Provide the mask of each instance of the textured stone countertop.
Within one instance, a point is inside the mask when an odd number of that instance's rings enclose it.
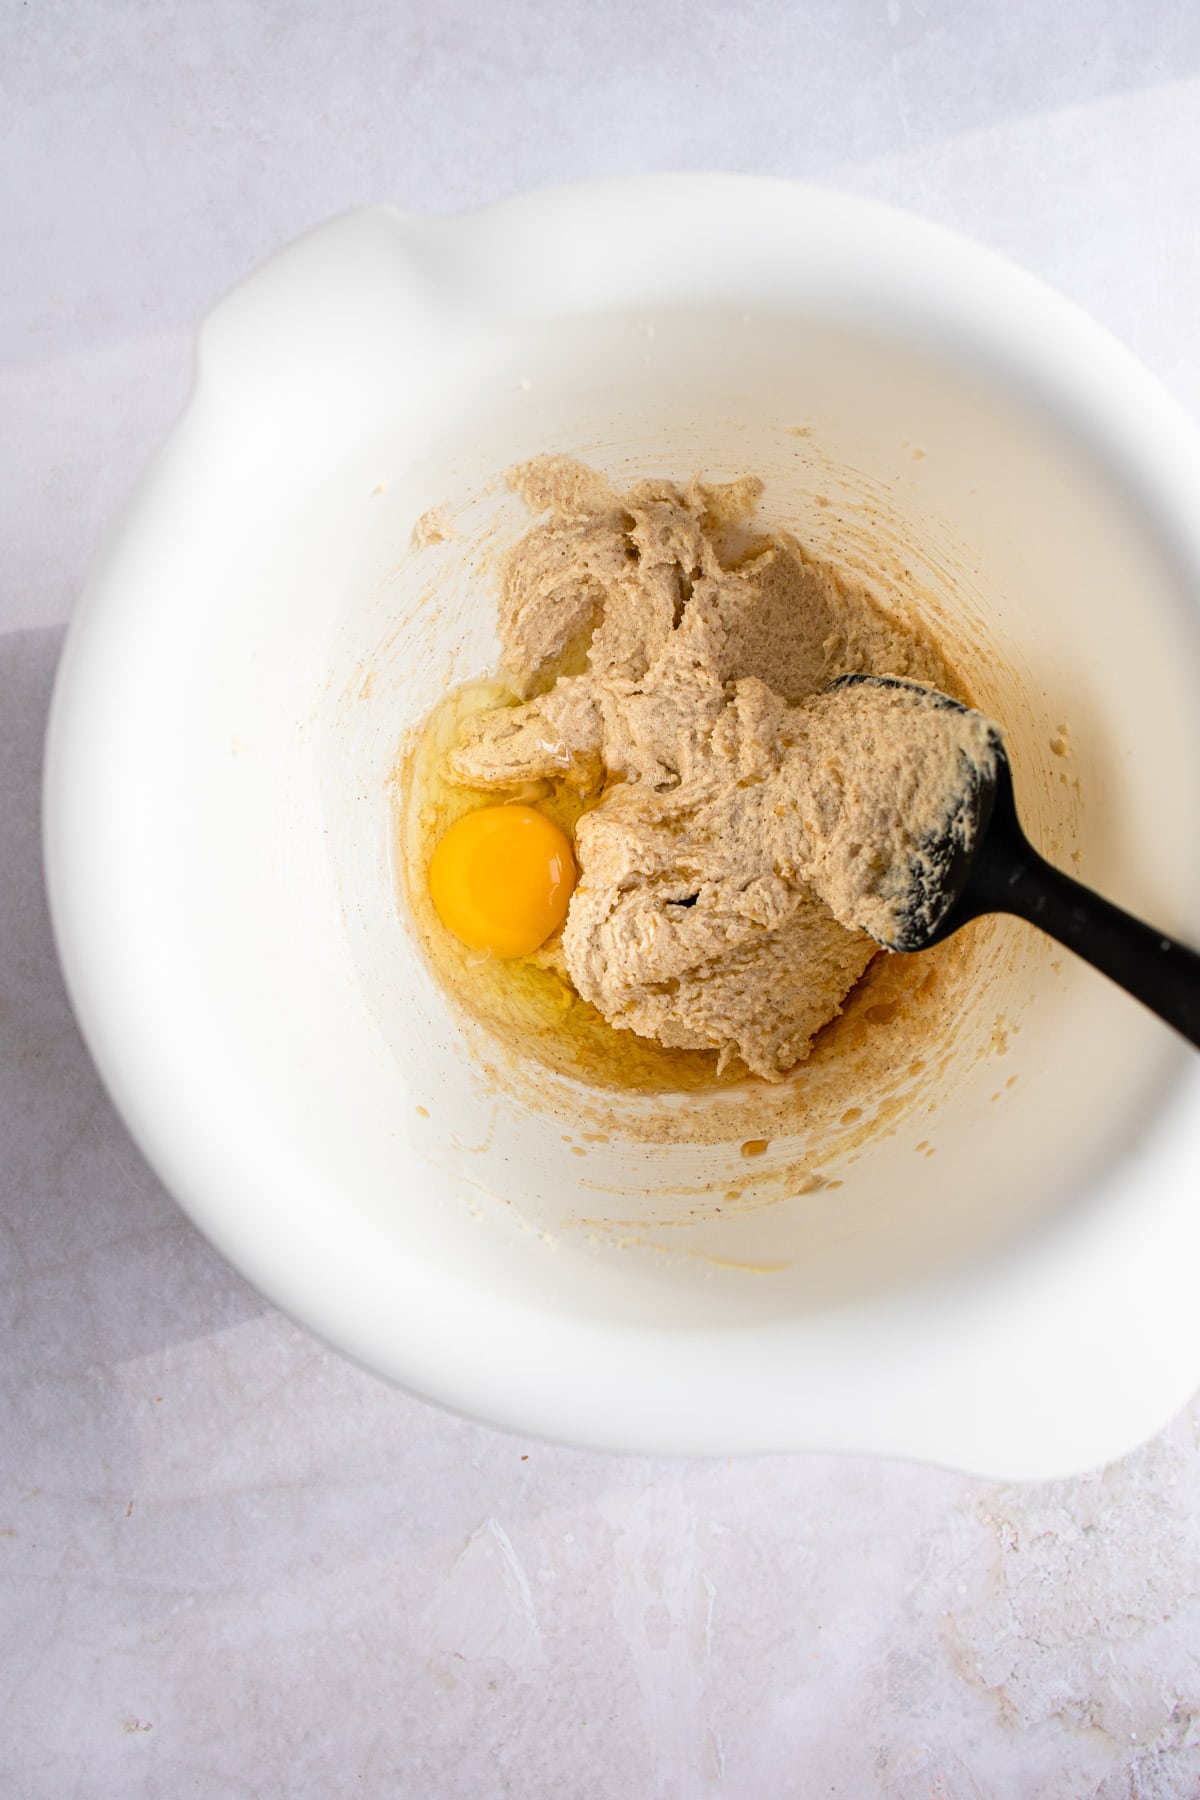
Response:
[[[724,168],[805,177],[914,208],[1002,250],[1084,304],[1200,414],[1200,10],[1185,0],[1012,0],[717,0],[708,5],[459,0],[8,2],[0,11],[4,275],[0,320],[2,579],[0,586],[0,1792],[9,1800],[111,1797],[655,1800],[844,1796],[851,1800],[1195,1800],[1200,1793],[1200,1411],[1119,1464],[1078,1479],[1025,1489],[882,1461],[803,1456],[707,1463],[600,1457],[513,1440],[389,1391],[284,1320],[207,1247],[154,1180],[113,1114],[77,1035],[54,962],[39,873],[37,785],[45,707],[65,622],[102,533],[187,394],[193,325],[221,290],[303,227],[364,198],[444,212],[548,181],[643,169]]]

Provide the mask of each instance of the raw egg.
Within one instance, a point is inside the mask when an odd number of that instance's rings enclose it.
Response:
[[[570,841],[558,825],[534,807],[522,804],[485,806],[461,816],[436,845],[429,867],[429,892],[441,921],[461,942],[508,960],[527,955],[541,946],[563,922],[577,877]]]

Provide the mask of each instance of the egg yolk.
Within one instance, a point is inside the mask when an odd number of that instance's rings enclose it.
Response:
[[[553,821],[530,805],[489,805],[465,814],[448,829],[433,851],[428,877],[431,897],[442,923],[465,944],[508,960],[528,955],[546,941],[563,922],[577,875],[569,839]]]

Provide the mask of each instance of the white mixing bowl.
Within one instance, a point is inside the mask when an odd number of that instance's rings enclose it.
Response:
[[[976,1000],[886,1118],[827,1144],[818,1182],[793,1180],[796,1144],[771,1145],[757,1205],[714,1206],[744,1164],[737,1145],[655,1147],[571,1129],[587,1102],[564,1081],[535,1099],[487,1066],[431,976],[397,902],[388,783],[401,739],[450,682],[482,672],[496,657],[488,556],[523,526],[501,472],[536,451],[571,451],[623,478],[763,475],[765,515],[884,584],[908,578],[959,645],[979,697],[1008,725],[1021,809],[1033,834],[1109,895],[1183,937],[1200,938],[1200,443],[1185,417],[1120,347],[1067,303],[994,257],[912,217],[790,184],[707,176],[633,179],[544,192],[448,221],[367,208],[331,222],[271,261],[218,306],[201,330],[194,397],[111,541],[72,624],[53,705],[46,782],[46,857],[57,940],[81,1024],[115,1102],[148,1157],[198,1225],[253,1282],[333,1344],[417,1393],[519,1430],[600,1446],[721,1453],[805,1447],[892,1451],[1012,1477],[1062,1473],[1117,1454],[1165,1422],[1200,1378],[1200,1063],[1134,1003],[1022,925],[996,925]],[[414,547],[413,522],[436,506],[452,535]]]

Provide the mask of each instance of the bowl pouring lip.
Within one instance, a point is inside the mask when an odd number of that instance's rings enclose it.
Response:
[[[122,1008],[109,965],[123,928],[105,881],[103,823],[123,801],[112,785],[106,733],[129,702],[121,661],[146,600],[156,518],[174,493],[215,373],[254,361],[281,296],[322,308],[371,300],[371,283],[396,278],[392,328],[402,334],[483,334],[520,318],[645,304],[819,312],[857,328],[890,331],[1021,385],[1109,463],[1200,591],[1200,433],[1146,369],[1075,305],[992,252],[929,222],[869,201],[763,177],[691,174],[630,177],[537,190],[464,215],[427,220],[372,206],[338,216],[271,258],[214,308],[199,333],[197,390],[100,556],[68,632],[49,715],[43,797],[46,879],[55,938],[77,1019],[118,1112],[168,1188],[215,1245],[282,1308],[364,1366],[464,1414],[549,1439],[626,1450],[721,1454],[806,1447],[890,1452],[998,1476],[1061,1475],[1118,1454],[1159,1427],[1187,1398],[1200,1371],[1200,1328],[1190,1316],[1178,1239],[1193,1226],[1199,1080],[1183,1062],[1154,1131],[1088,1195],[1002,1251],[921,1291],[812,1318],[748,1327],[714,1349],[713,1333],[652,1330],[537,1311],[463,1282],[452,1272],[389,1265],[387,1291],[377,1273],[387,1248],[361,1219],[333,1243],[280,1246],[254,1219],[255,1183],[309,1182],[310,1174],[208,1071],[205,1095],[190,1103],[173,1056],[169,997],[144,993]],[[1156,1322],[1163,1325],[1137,1368],[1119,1354]],[[213,1135],[204,1108],[228,1103],[229,1130]],[[136,947],[124,945],[125,973],[137,984]],[[1117,1347],[1112,1315],[1124,1305]]]

